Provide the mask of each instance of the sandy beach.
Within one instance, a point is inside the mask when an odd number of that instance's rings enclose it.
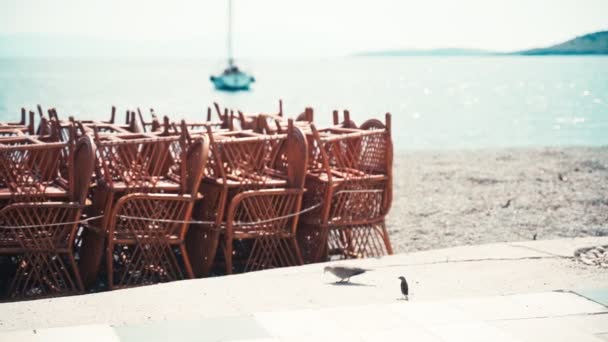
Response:
[[[395,253],[473,244],[567,237],[608,236],[608,147],[569,147],[565,148],[550,148],[450,151],[399,151],[395,153],[394,166],[394,195],[392,207],[388,220],[388,228]]]

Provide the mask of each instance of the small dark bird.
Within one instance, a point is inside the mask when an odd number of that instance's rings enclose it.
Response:
[[[326,266],[324,269],[324,273],[328,271],[340,279],[339,283],[349,282],[351,277],[365,273],[368,270],[356,267],[336,266]]]
[[[409,300],[409,289],[408,284],[405,278],[406,277],[401,276],[401,277],[397,278],[401,280],[401,291],[404,296],[406,301]]]

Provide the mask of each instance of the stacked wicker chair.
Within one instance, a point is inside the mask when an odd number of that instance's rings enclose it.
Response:
[[[204,241],[204,247],[197,259],[200,263],[197,267],[197,274],[202,276],[209,274],[214,264],[223,264],[225,273],[255,270],[301,264],[302,261],[295,237],[298,213],[301,207],[301,201],[306,164],[306,139],[302,132],[292,125],[286,134],[263,135],[250,131],[208,132],[211,142],[210,154],[201,188],[204,199],[195,212],[196,218],[205,223],[190,231],[189,241]],[[218,259],[214,257],[220,245]]]
[[[358,130],[347,114],[343,123],[327,129],[317,130],[312,123],[309,136],[309,160],[306,184],[307,191],[304,202],[305,208],[323,202],[323,207],[303,214],[298,232],[298,237],[306,262],[322,262],[330,259],[357,258],[393,254],[385,223],[385,218],[390,208],[392,197],[392,145],[390,131],[390,115],[386,114],[386,125],[377,120],[366,121]]]
[[[81,293],[84,289],[76,256],[77,247],[75,243],[86,201],[90,176],[93,169],[94,145],[89,137],[83,137],[76,142],[72,139],[64,143],[59,141],[57,128],[53,136],[40,136],[28,135],[0,139],[0,254],[12,261],[13,269],[9,270],[3,298],[10,300]],[[69,151],[67,179],[62,178],[59,171],[62,159],[60,157],[65,147]]]
[[[312,108],[307,108],[293,120],[286,120],[281,101],[278,113],[246,114],[214,105],[217,119],[212,119],[213,110],[209,107],[202,121],[174,123],[165,115],[161,121],[151,108],[151,120],[146,121],[140,110],[127,110],[124,124],[116,123],[116,107],[107,121],[61,119],[53,107],[45,113],[38,105],[39,125],[34,126],[35,112],[22,109],[20,122],[0,123],[0,288],[5,298],[14,299],[80,293],[86,290],[115,289],[211,275],[253,271],[336,259],[368,257],[393,253],[384,222],[392,201],[392,150],[390,114],[385,123],[370,119],[358,127],[345,110],[342,121],[335,110],[330,128],[316,129]]]
[[[191,138],[184,129],[180,135],[142,134],[95,134],[97,149],[96,177],[98,183],[94,190],[93,199],[96,215],[103,215],[102,230],[85,239],[86,250],[83,256],[91,271],[86,280],[94,280],[97,274],[95,265],[101,259],[104,243],[108,285],[111,289],[190,278],[194,276],[185,242],[194,203],[199,199],[198,188],[208,153],[208,140],[201,137]]]

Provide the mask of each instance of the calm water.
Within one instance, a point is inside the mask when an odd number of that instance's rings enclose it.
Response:
[[[175,118],[202,118],[207,106],[215,100],[226,106],[243,109],[247,112],[276,112],[278,98],[283,98],[288,114],[301,112],[305,106],[314,106],[316,122],[329,123],[332,109],[349,109],[357,123],[371,117],[382,117],[386,111],[393,113],[394,138],[397,149],[433,149],[565,145],[608,145],[608,57],[467,57],[453,58],[437,57],[433,58],[338,58],[321,60],[251,61],[245,64],[258,80],[249,93],[227,94],[214,91],[208,78],[210,74],[221,70],[222,63],[189,59],[175,60],[32,60],[0,59],[0,121],[17,119],[20,107],[34,108],[38,102],[46,108],[54,105],[62,116],[72,115],[79,117],[106,119],[113,103],[122,111],[127,108],[155,108],[158,113],[171,115]]]

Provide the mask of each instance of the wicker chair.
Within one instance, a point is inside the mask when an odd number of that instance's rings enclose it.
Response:
[[[0,122],[0,131],[18,131],[24,134],[34,134],[35,129],[34,128],[34,113],[30,111],[29,121],[30,119],[29,125],[26,120],[27,115],[26,112],[27,112],[25,108],[21,108],[21,120],[18,122]],[[1,132],[0,136],[4,136]]]
[[[194,277],[184,240],[189,227],[184,221],[190,221],[193,205],[199,197],[197,191],[204,170],[209,148],[208,141],[202,137],[190,140],[186,134],[162,137],[145,135],[138,135],[97,137],[98,142],[97,169],[99,184],[94,201],[99,214],[106,215],[103,224],[103,237],[97,236],[86,258],[89,265],[94,265],[96,259],[100,258],[103,242],[107,236],[106,261],[108,284],[111,289],[189,278]],[[87,279],[95,279],[95,273],[90,273]]]
[[[392,144],[390,136],[390,115],[387,115],[387,126],[376,120],[365,122],[360,129],[343,128],[335,127],[318,131],[312,124],[312,132],[309,136],[309,163],[306,183],[307,193],[304,200],[304,207],[312,206],[317,203],[323,203],[322,207],[303,215],[298,232],[298,239],[306,261],[311,262],[319,262],[336,258],[357,258],[392,254],[392,249],[385,225],[385,217],[389,210],[392,197]]]
[[[19,135],[0,137],[0,203],[35,201],[48,198],[63,199],[67,198],[67,179],[62,178],[59,172],[60,165],[67,162],[65,153],[70,146],[71,142],[60,142],[58,136],[29,136]]]
[[[302,203],[304,181],[306,173],[307,157],[307,144],[305,134],[290,121],[287,140],[282,146],[277,163],[273,167],[287,175],[287,183],[285,188],[250,190],[239,193],[230,202],[226,217],[226,228],[224,232],[223,247],[227,274],[233,273],[233,262],[234,240],[254,240],[244,260],[243,272],[277,267],[301,265],[303,261],[296,238],[297,225]]]
[[[197,225],[197,229],[191,229],[187,240],[193,242],[202,241],[203,249],[199,250],[199,256],[192,258],[196,276],[205,276],[210,273],[214,264],[220,265],[224,256],[223,252],[217,253],[219,258],[215,260],[221,233],[227,229],[227,210],[240,193],[265,189],[272,189],[285,188],[288,184],[288,170],[285,166],[284,146],[288,134],[263,135],[248,131],[213,132],[209,127],[210,147],[210,154],[205,173],[200,190],[204,197],[196,209],[194,214],[196,219],[207,223]],[[236,259],[241,259],[239,253],[248,248],[234,248],[237,253]]]
[[[63,178],[67,173],[60,174],[59,170],[67,160],[63,157],[64,149],[74,144],[55,142],[55,137],[47,136],[27,136],[22,134],[0,136],[0,209],[12,203],[29,202],[39,202],[51,200],[58,201],[68,201],[69,194],[67,177]],[[14,246],[18,244],[8,230],[0,231],[0,246],[6,247],[10,245]]]
[[[251,123],[251,126],[254,131],[268,134],[283,133],[287,130],[288,122],[282,115],[266,114],[259,114],[256,118],[249,116],[248,119]],[[294,124],[307,134],[311,134],[310,124],[312,124],[314,119],[314,112],[312,108],[308,107],[304,111],[298,115]],[[350,118],[350,114],[346,109],[344,112],[344,119],[341,123],[339,120],[339,112],[336,110],[333,111],[333,128],[351,128],[356,129],[357,125]],[[242,118],[239,120],[243,121],[246,119]]]
[[[278,132],[281,133],[280,125],[283,124],[286,129],[287,127],[288,121],[283,115],[283,105],[282,100],[279,100],[279,109],[277,113],[246,114],[241,111],[237,111],[237,116],[234,117],[239,123],[241,130],[251,130],[258,133],[274,134]]]
[[[12,203],[0,210],[0,253],[16,258],[16,269],[12,275],[7,296],[11,299],[34,298],[84,292],[84,288],[75,255],[75,241],[89,186],[94,163],[94,145],[89,137],[82,137],[75,145],[70,156],[70,171],[68,197],[67,202],[52,202],[53,197],[35,196],[39,201],[33,202]],[[28,166],[30,170],[50,170],[53,175],[58,175],[58,165],[56,157],[61,144],[36,144],[36,148],[28,150],[30,159],[19,159],[19,167]],[[0,150],[4,153],[14,150],[20,151],[22,156],[28,154],[23,152],[33,145],[2,146],[3,141],[0,145]],[[35,185],[30,175],[27,184],[28,188]],[[37,156],[44,154],[44,147],[48,147],[46,156]],[[49,194],[46,190],[39,194]],[[44,177],[38,181],[44,183]],[[2,165],[7,162],[3,159]]]
[[[126,124],[118,124],[115,122],[116,114],[116,107],[112,105],[110,119],[106,121],[88,120],[74,120],[74,118],[70,116],[67,120],[60,120],[56,110],[53,108],[49,110],[49,116],[59,122],[62,130],[62,139],[65,141],[68,137],[68,128],[73,125],[77,126],[76,135],[79,136],[87,134],[90,135],[94,135],[95,133],[104,135],[113,134],[121,134],[138,133],[142,131],[142,127],[140,126],[135,118],[135,112],[126,111]]]

